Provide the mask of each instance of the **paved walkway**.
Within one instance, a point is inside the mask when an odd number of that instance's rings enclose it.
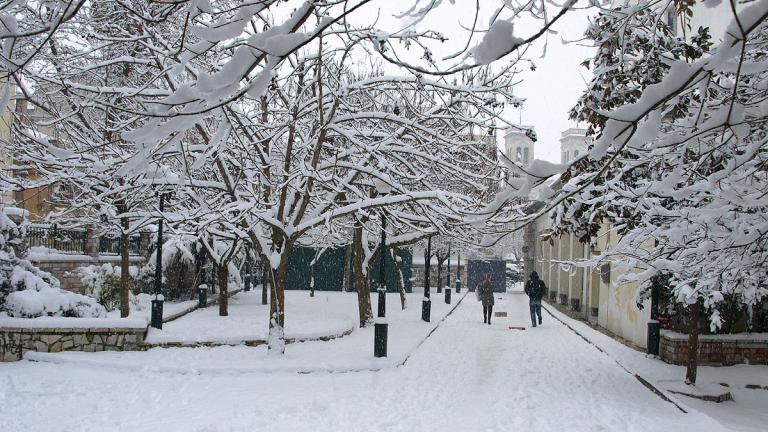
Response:
[[[377,372],[294,374],[244,374],[240,376],[195,376],[146,371],[121,372],[113,370],[28,362],[0,365],[0,429],[11,431],[142,431],[151,430],[174,431],[499,431],[583,431],[722,430],[714,421],[699,413],[682,414],[676,407],[660,399],[609,358],[547,315],[542,327],[522,331],[508,330],[509,325],[530,325],[525,295],[503,294],[495,309],[509,312],[509,318],[497,318],[491,326],[482,324],[482,307],[469,296],[403,366]]]

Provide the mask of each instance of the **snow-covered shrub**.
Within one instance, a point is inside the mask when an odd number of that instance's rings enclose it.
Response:
[[[90,297],[48,286],[38,289],[26,289],[12,292],[6,296],[3,309],[10,317],[31,318],[46,316],[83,317],[96,318],[105,317],[107,310]]]
[[[163,243],[162,260],[162,291],[167,300],[191,299],[196,295],[195,282],[197,275],[195,261],[195,238],[186,236],[172,236]],[[146,265],[138,271],[137,282],[138,292],[153,293],[154,287],[156,260],[156,255],[154,252],[149,258]]]
[[[105,263],[100,266],[92,265],[80,267],[76,272],[80,279],[83,285],[87,288],[89,296],[95,299],[109,311],[118,309],[120,306],[120,290],[121,268],[113,265],[109,263]],[[129,269],[129,285],[135,285],[135,279],[139,272],[136,267],[132,266]]]
[[[145,293],[139,293],[135,295],[132,293],[130,293],[130,305],[132,311],[139,311],[150,310],[151,308],[152,295]]]
[[[18,223],[9,218],[9,211],[0,202],[0,310],[13,317],[31,318],[45,316],[96,317],[106,316],[106,310],[92,298],[60,289],[58,280],[50,274],[35,267],[30,261],[18,258],[14,248],[23,242],[26,231],[26,213],[16,213],[21,219]]]

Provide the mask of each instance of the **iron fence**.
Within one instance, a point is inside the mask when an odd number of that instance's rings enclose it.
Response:
[[[72,254],[86,254],[87,232],[83,230],[67,229],[58,228],[56,224],[50,226],[40,225],[33,225],[28,227],[26,240],[30,247],[43,247],[63,253]]]
[[[121,253],[122,239],[120,236],[101,235],[99,239],[99,254],[111,254],[118,255]],[[130,255],[140,255],[140,236],[130,236],[128,247]]]

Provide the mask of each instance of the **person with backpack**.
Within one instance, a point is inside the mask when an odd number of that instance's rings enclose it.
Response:
[[[541,304],[546,288],[544,282],[540,279],[536,271],[531,273],[530,279],[525,283],[525,292],[529,297],[529,305],[532,324],[532,328],[537,326],[536,318],[538,318],[538,324],[542,325]]]
[[[491,278],[490,274],[486,274],[484,280],[476,286],[476,293],[478,300],[482,302],[483,308],[484,323],[490,325],[493,306],[494,304],[494,290],[495,286]]]

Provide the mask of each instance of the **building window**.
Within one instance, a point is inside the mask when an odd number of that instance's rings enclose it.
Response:
[[[516,150],[516,156],[515,161],[517,162],[521,162],[522,158],[522,152],[521,147],[517,147]]]
[[[673,34],[677,34],[676,23],[677,25],[676,17],[677,19],[677,14],[674,8],[671,8],[667,10],[666,15],[666,23],[669,28]]]
[[[527,148],[524,148],[524,155],[523,160],[524,164],[528,164],[529,162],[529,148],[525,147]]]

